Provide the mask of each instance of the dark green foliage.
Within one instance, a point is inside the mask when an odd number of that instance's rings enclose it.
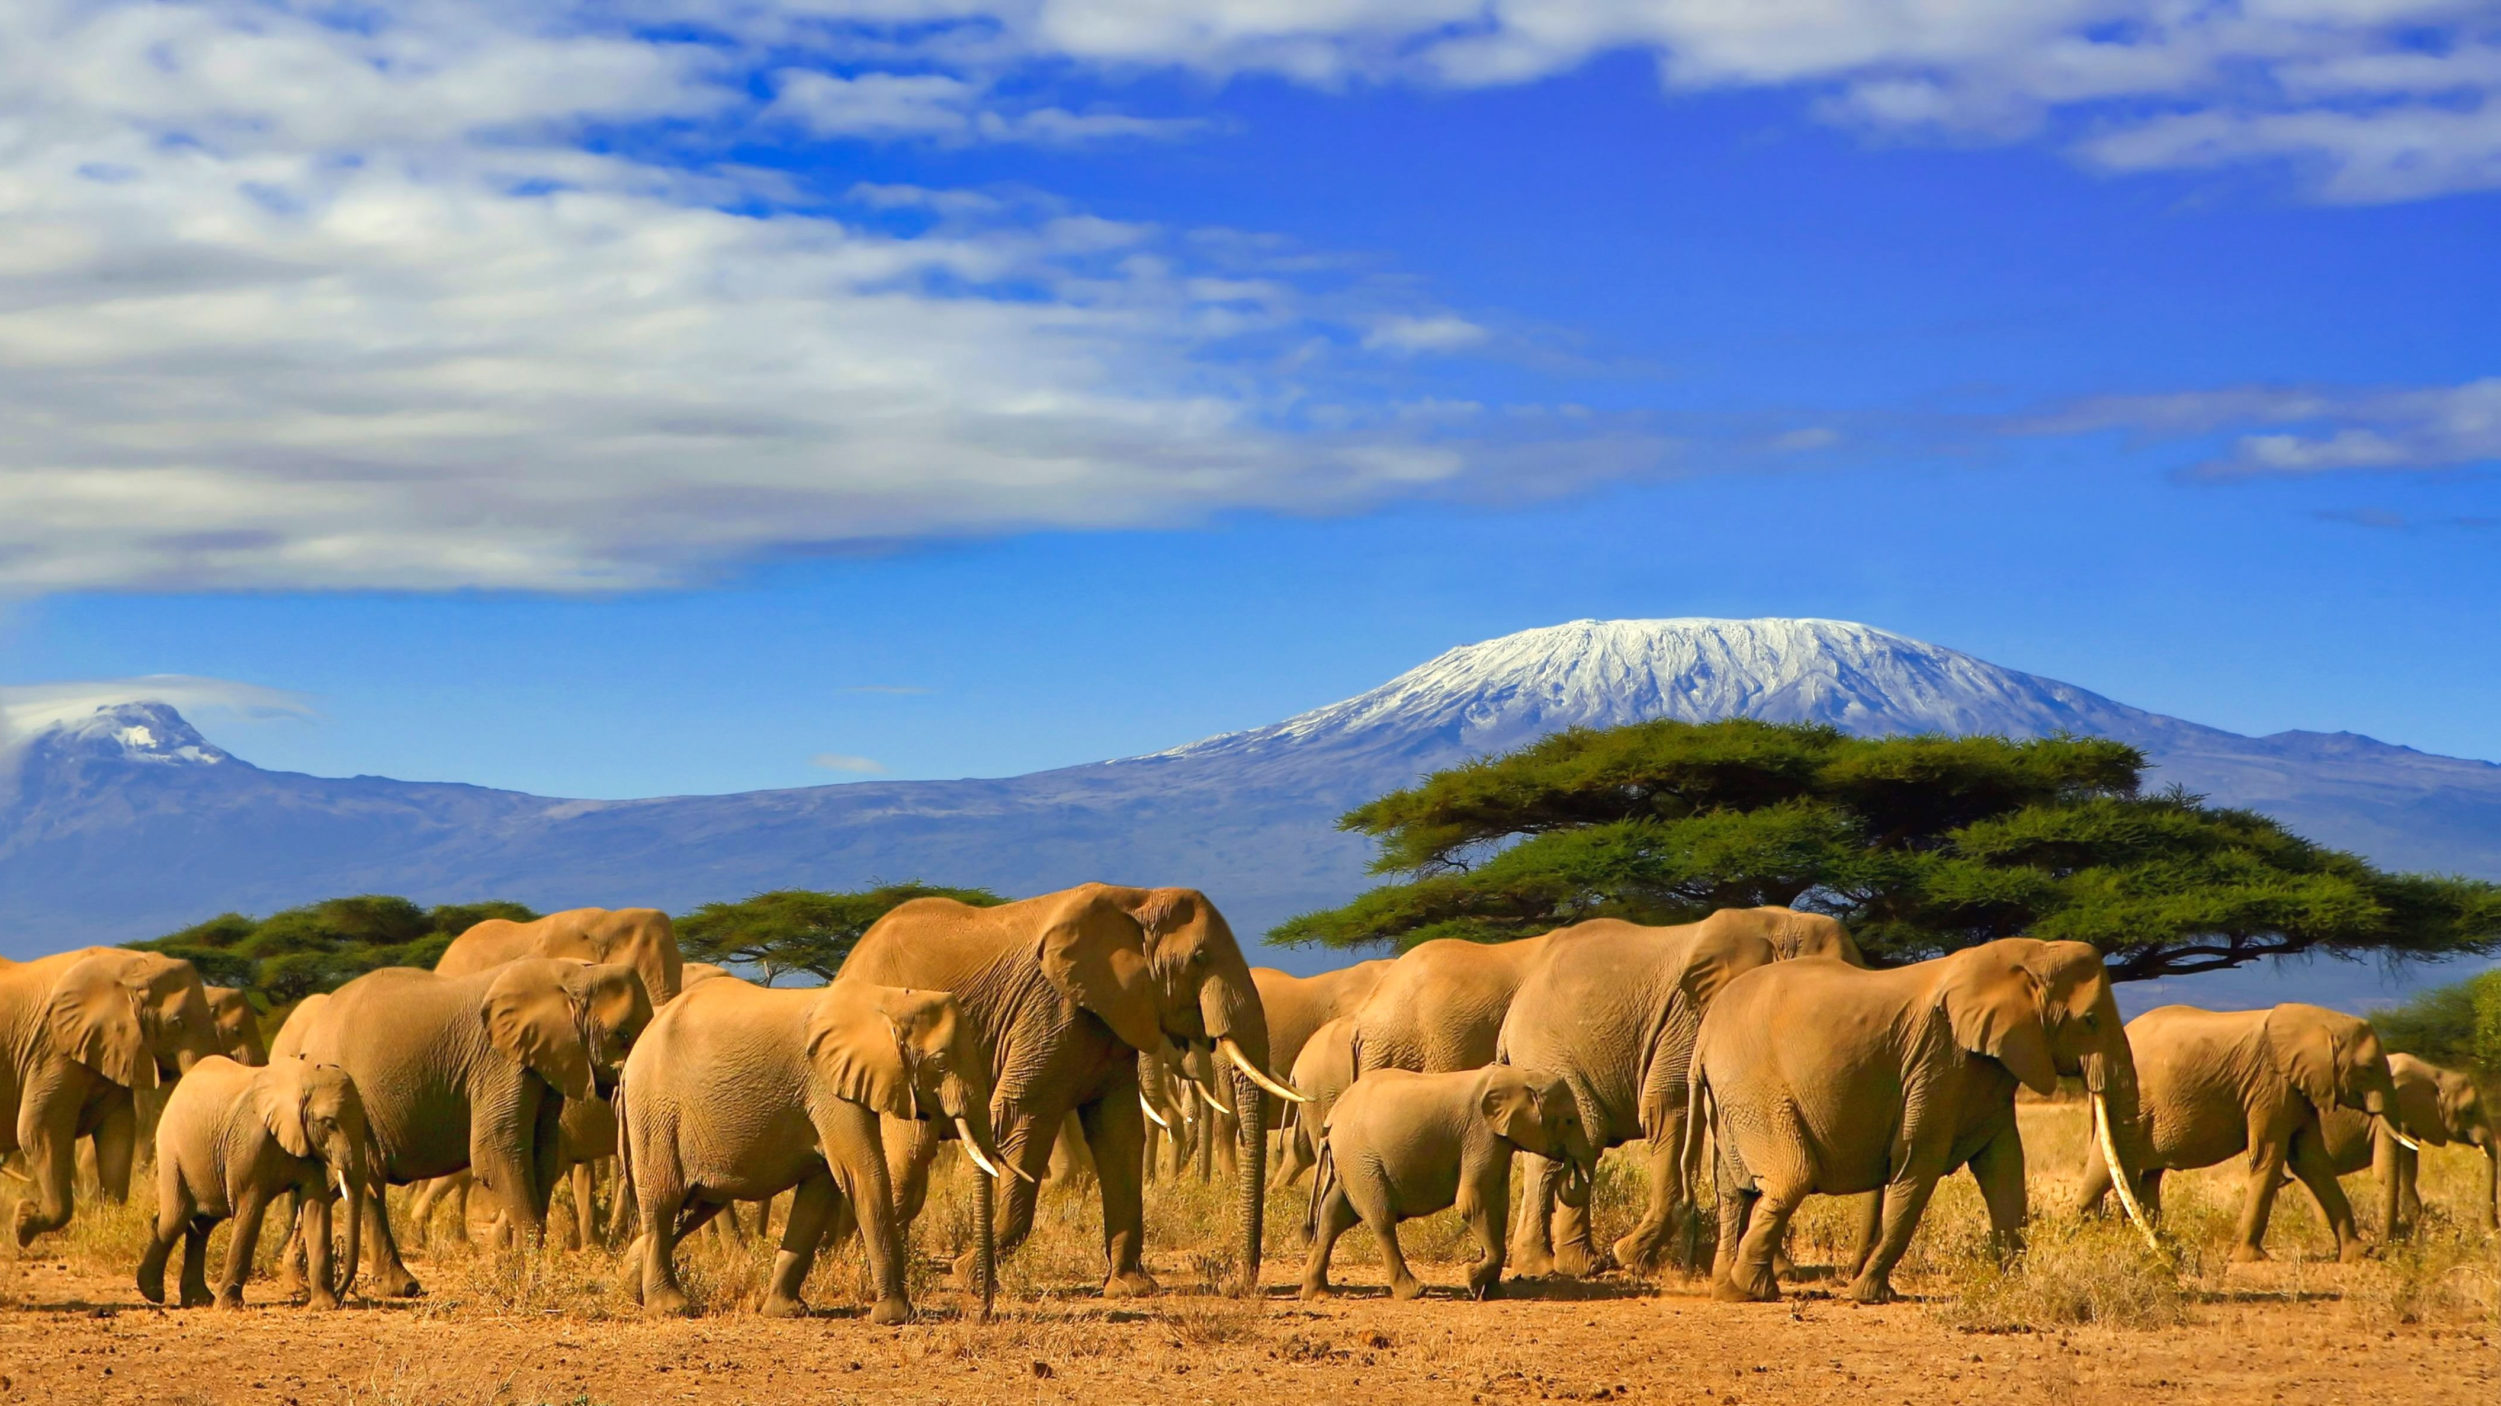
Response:
[[[2125,744],[2098,738],[1852,737],[1827,727],[1734,720],[1698,725],[1666,721],[1557,734],[1521,750],[1448,770],[1348,813],[1339,823],[1379,841],[1375,872],[1402,876],[1340,909],[1303,915],[1277,929],[1276,941],[1344,947],[1450,938],[1497,942],[1604,915],[1655,923],[1693,920],[1718,907],[1779,904],[1825,911],[1847,922],[1873,961],[1906,963],[2011,934],[2083,940],[2101,947],[2122,980],[2209,970],[2289,952],[2436,954],[2488,949],[2501,939],[2501,887],[2468,879],[2384,874],[2357,857],[2315,845],[2252,812],[2209,807],[2188,793],[2139,794],[2143,755]]]
[[[388,966],[432,967],[459,932],[489,917],[526,921],[539,915],[520,904],[498,902],[446,905],[425,909],[404,898],[384,894],[333,899],[282,911],[260,920],[231,912],[158,939],[128,945],[190,960],[209,984],[242,987],[266,1010],[292,1004],[311,994],[332,990],[364,972]]]
[[[2468,979],[2424,991],[2403,1005],[2372,1014],[2371,1020],[2387,1050],[2411,1054],[2444,1067],[2474,1070],[2487,1079],[2501,1079],[2501,967]]]
[[[710,903],[674,920],[682,952],[688,959],[758,969],[768,985],[785,972],[805,972],[830,982],[865,931],[890,909],[914,898],[942,897],[977,906],[993,906],[1005,900],[988,890],[940,887],[912,881],[843,894],[789,889],[763,893],[735,903]]]

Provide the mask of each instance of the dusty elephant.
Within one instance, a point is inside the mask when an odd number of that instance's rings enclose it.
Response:
[[[2340,1105],[2376,1116],[2385,1113],[2394,1094],[2388,1063],[2368,1022],[2320,1007],[2290,1002],[2264,1011],[2214,1012],[2175,1004],[2146,1012],[2127,1025],[2150,1127],[2150,1154],[2141,1167],[2140,1200],[2158,1217],[2163,1172],[2209,1166],[2246,1153],[2250,1169],[2232,1258],[2243,1261],[2267,1259],[2263,1243],[2274,1197],[2287,1169],[2309,1189],[2333,1231],[2341,1258],[2360,1259],[2365,1250],[2325,1145],[2321,1119]],[[2089,1212],[2098,1208],[2113,1184],[2101,1151],[2089,1151],[2079,1205]]]
[[[1352,1016],[1357,1041],[1358,1075],[1382,1068],[1437,1073],[1480,1068],[1496,1059],[1504,1018],[1518,989],[1552,942],[1552,933],[1498,943],[1478,943],[1456,939],[1429,940],[1402,954],[1383,972]]]
[[[683,961],[671,921],[663,911],[647,908],[609,909],[581,908],[552,914],[526,923],[491,918],[471,926],[453,941],[433,969],[446,976],[471,975],[522,957],[565,958],[589,963],[622,964],[636,969],[655,1008],[674,999],[684,987]]]
[[[1300,1292],[1306,1300],[1328,1295],[1327,1272],[1335,1244],[1359,1220],[1373,1231],[1387,1260],[1393,1298],[1414,1299],[1423,1291],[1402,1254],[1397,1223],[1455,1206],[1474,1234],[1481,1255],[1467,1277],[1472,1298],[1495,1296],[1504,1264],[1510,1168],[1515,1153],[1531,1153],[1566,1169],[1559,1193],[1566,1203],[1587,1204],[1596,1156],[1581,1127],[1576,1101],[1560,1081],[1537,1082],[1506,1066],[1490,1065],[1479,1070],[1421,1074],[1398,1070],[1374,1071],[1347,1088],[1325,1121],[1306,1228],[1312,1240]]]
[[[13,1229],[18,1246],[67,1224],[74,1210],[73,1187],[78,1138],[93,1137],[99,1185],[110,1201],[126,1198],[137,1134],[133,1092],[152,1092],[216,1050],[214,1023],[201,981],[189,962],[120,948],[87,948],[0,967],[0,1027],[9,1041],[0,1059],[0,1155],[22,1151],[35,1194],[16,1206]]]
[[[837,979],[952,993],[986,1058],[998,1144],[1020,1178],[1009,1183],[997,1227],[998,1253],[1011,1253],[1031,1228],[1036,1188],[1065,1115],[1077,1112],[1096,1166],[1105,1238],[1107,1296],[1151,1292],[1157,1287],[1143,1267],[1142,1157],[1145,1111],[1140,1099],[1138,1056],[1174,1041],[1215,1051],[1234,1068],[1233,1107],[1243,1111],[1241,1232],[1249,1283],[1257,1282],[1266,1142],[1258,1132],[1267,1095],[1294,1096],[1266,1068],[1269,1038],[1255,987],[1231,929],[1206,895],[1192,890],[1089,886],[983,909],[937,897],[900,904],[864,934]],[[921,1206],[940,1134],[934,1124],[904,1124],[887,1129],[901,1222],[908,1225]]]
[[[1870,972],[1835,961],[1780,961],[1730,980],[1703,1017],[1692,1065],[1693,1094],[1719,1144],[1720,1238],[1712,1279],[1715,1298],[1777,1299],[1772,1255],[1790,1216],[1806,1195],[1883,1192],[1881,1236],[1856,1268],[1849,1294],[1862,1303],[1891,1298],[1890,1273],[1905,1250],[1937,1180],[1968,1164],[1979,1186],[2000,1252],[2015,1253],[2027,1215],[2023,1144],[2014,1111],[2018,1085],[2047,1095],[2063,1074],[2080,1074],[2091,1095],[2101,1142],[2129,1130],[2127,1158],[2143,1155],[2136,1130],[2137,1077],[2104,964],[2089,944],[2018,939],[1992,941],[1930,962]],[[1688,1120],[1686,1155],[1699,1163],[1701,1121]]]
[[[1651,927],[1605,918],[1552,932],[1519,983],[1500,1030],[1496,1056],[1538,1084],[1560,1080],[1576,1098],[1588,1136],[1601,1151],[1630,1141],[1647,1139],[1646,1204],[1640,1221],[1611,1248],[1611,1261],[1646,1273],[1663,1263],[1676,1226],[1691,1213],[1681,1151],[1688,1111],[1687,1069],[1703,1015],[1718,992],[1740,974],[1781,959],[1821,957],[1864,966],[1859,950],[1841,923],[1827,916],[1777,907],[1720,909],[1696,924]],[[1554,1163],[1532,1158],[1524,1179],[1514,1257],[1519,1273],[1583,1275],[1606,1264],[1592,1249],[1586,1209],[1554,1206]]]
[[[215,1029],[218,1052],[246,1067],[260,1067],[269,1063],[269,1048],[263,1036],[260,1017],[244,990],[207,985],[204,993]]]
[[[370,1171],[370,1138],[361,1100],[345,1070],[295,1057],[256,1069],[218,1055],[195,1064],[170,1095],[155,1135],[159,1204],[152,1237],[136,1271],[137,1287],[148,1302],[163,1303],[163,1272],[175,1242],[184,1244],[179,1303],[184,1308],[209,1304],[239,1308],[267,1207],[284,1195],[298,1204],[311,1254],[310,1303],[317,1308],[338,1308],[353,1282]],[[204,1272],[208,1239],[216,1222],[231,1217],[236,1224],[213,1297]],[[343,1188],[347,1202],[347,1249],[335,1279],[331,1259],[332,1187]]]
[[[1317,1163],[1321,1131],[1335,1102],[1355,1080],[1354,1026],[1351,1020],[1340,1016],[1322,1025],[1305,1040],[1290,1073],[1291,1083],[1311,1101],[1297,1108],[1285,1138],[1275,1185],[1286,1186]]]
[[[308,1001],[291,1016],[275,1044],[280,1059],[297,1052],[344,1068],[361,1093],[380,1159],[374,1175],[386,1184],[406,1184],[472,1169],[503,1206],[528,1244],[539,1241],[553,1185],[562,1110],[568,1100],[597,1098],[652,1015],[639,975],[628,966],[526,958],[460,978],[407,968],[387,968],[357,977],[319,1003]],[[390,1296],[419,1292],[393,1240],[386,1203],[377,1195],[370,1204],[375,1232],[368,1249],[378,1291]]]
[[[1396,959],[1380,958],[1305,977],[1266,967],[1252,967],[1252,976],[1269,1023],[1271,1061],[1277,1070],[1291,1070],[1308,1039],[1325,1023],[1351,1014],[1367,997]],[[1298,1120],[1297,1107],[1283,1100],[1271,1100],[1266,1121],[1271,1132],[1289,1128]],[[1238,1119],[1220,1113],[1213,1134],[1219,1146],[1231,1146],[1237,1139]],[[1278,1185],[1290,1184],[1280,1160]]]
[[[821,989],[777,990],[739,982],[709,982],[690,989],[661,1013],[627,1062],[622,1096],[626,1175],[640,1218],[640,1235],[627,1257],[636,1297],[651,1312],[682,1312],[688,1304],[673,1263],[677,1240],[735,1200],[758,1200],[796,1189],[763,1311],[769,1316],[805,1315],[799,1294],[821,1244],[858,1228],[880,1298],[869,1316],[880,1324],[901,1323],[911,1315],[882,1122],[943,1119],[985,1171],[996,1165],[991,1146],[987,1062],[971,1027],[947,994],[847,980]],[[993,1260],[989,1228],[992,1176],[976,1179],[976,1276],[986,1304]]]
[[[2420,1225],[2422,1205],[2417,1184],[2421,1145],[2443,1146],[2454,1143],[2479,1149],[2485,1157],[2484,1185],[2476,1207],[2476,1219],[2488,1229],[2501,1225],[2501,1147],[2473,1076],[2401,1053],[2387,1055],[2394,1093],[2387,1113],[2379,1120],[2341,1105],[2326,1112],[2321,1122],[2329,1159],[2340,1177],[2371,1168],[2376,1175],[2384,1233],[2393,1237]]]

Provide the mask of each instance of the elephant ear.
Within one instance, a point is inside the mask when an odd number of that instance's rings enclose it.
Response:
[[[592,1063],[582,1029],[583,1019],[561,974],[567,964],[535,958],[506,964],[481,1001],[480,1015],[494,1049],[537,1073],[567,1099],[587,1099],[594,1093]]]
[[[2279,1006],[2269,1013],[2264,1026],[2271,1058],[2278,1071],[2299,1090],[2306,1099],[2322,1111],[2337,1106],[2337,1078],[2338,1051],[2333,1031],[2319,1020],[2308,1018],[2296,1007]]]
[[[263,1122],[281,1147],[293,1158],[309,1159],[315,1156],[316,1149],[305,1120],[310,1093],[311,1062],[299,1056],[267,1065],[255,1081],[255,1096]]]
[[[889,1009],[891,998],[916,996],[922,993],[860,983],[835,983],[810,1006],[805,1023],[806,1053],[836,1096],[897,1118],[919,1118],[911,1060],[915,1018],[907,1000],[900,1011]]]
[[[1489,1070],[1480,1104],[1480,1113],[1498,1136],[1517,1145],[1532,1147],[1544,1145],[1544,1132],[1537,1092],[1518,1071],[1509,1066],[1494,1066]]]
[[[124,981],[120,964],[112,954],[97,953],[72,964],[54,984],[45,1022],[54,1049],[115,1083],[134,1089],[155,1089],[159,1084],[157,1064],[139,1014],[145,991]]]
[[[1092,886],[1075,894],[1044,930],[1037,953],[1045,975],[1066,998],[1101,1018],[1123,1042],[1140,1051],[1160,1048],[1164,1040],[1143,928],[1099,887]]]
[[[1997,1060],[2025,1086],[2044,1096],[2055,1092],[2058,1076],[2040,1006],[2045,983],[2021,961],[2020,940],[2007,939],[1959,954],[1940,990],[1938,1002],[1948,1020],[1955,1043],[1963,1050]]]

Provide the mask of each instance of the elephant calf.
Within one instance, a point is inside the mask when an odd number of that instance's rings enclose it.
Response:
[[[1428,1074],[1386,1069],[1370,1072],[1347,1088],[1325,1121],[1308,1225],[1313,1241],[1301,1291],[1306,1299],[1328,1295],[1327,1271],[1336,1241],[1360,1219],[1377,1235],[1390,1268],[1393,1297],[1412,1300],[1423,1291],[1404,1258],[1396,1234],[1397,1223],[1458,1205],[1483,1253],[1468,1278],[1472,1298],[1494,1296],[1504,1263],[1510,1164],[1516,1151],[1560,1161],[1567,1169],[1557,1196],[1569,1205],[1587,1205],[1595,1159],[1570,1092],[1559,1080],[1539,1087],[1508,1066],[1490,1065],[1478,1070]]]
[[[155,1134],[159,1205],[153,1236],[137,1270],[137,1287],[149,1302],[163,1302],[163,1271],[175,1240],[185,1243],[179,1305],[192,1308],[213,1302],[204,1274],[207,1243],[214,1224],[230,1216],[237,1222],[213,1301],[220,1307],[242,1307],[241,1289],[257,1249],[264,1211],[273,1198],[292,1191],[301,1205],[312,1262],[310,1301],[314,1307],[336,1308],[353,1282],[370,1167],[367,1122],[362,1100],[351,1078],[337,1066],[292,1057],[255,1069],[221,1056],[209,1056],[182,1078],[166,1103]],[[335,1183],[348,1192],[348,1233],[345,1263],[334,1285],[330,1249],[330,1187]]]

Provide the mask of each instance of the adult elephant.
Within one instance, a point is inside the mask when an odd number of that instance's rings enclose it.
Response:
[[[1269,1023],[1271,1061],[1279,1071],[1291,1070],[1308,1040],[1327,1022],[1353,1014],[1397,959],[1380,958],[1305,977],[1266,967],[1254,967],[1251,974]],[[1298,1120],[1297,1107],[1282,1100],[1271,1100],[1266,1121],[1271,1132],[1286,1129]],[[1214,1135],[1220,1146],[1231,1146],[1236,1139],[1237,1119],[1219,1113]],[[1278,1186],[1287,1185],[1301,1171],[1288,1150],[1277,1164]],[[1292,1137],[1282,1140],[1290,1148]]]
[[[986,1060],[956,1003],[943,992],[895,989],[854,979],[811,990],[776,990],[738,981],[706,982],[663,1011],[628,1061],[623,1098],[626,1165],[640,1220],[640,1237],[627,1257],[635,1296],[649,1311],[681,1312],[688,1306],[672,1258],[679,1238],[737,1199],[762,1199],[796,1189],[763,1311],[769,1316],[804,1316],[800,1292],[821,1242],[855,1224],[865,1245],[878,1295],[871,1321],[895,1325],[911,1315],[881,1123],[945,1120],[985,1172],[976,1186],[976,1217],[990,1208],[992,1156]],[[986,1303],[991,1225],[975,1228]]]
[[[987,1058],[993,1125],[1007,1164],[1024,1175],[1010,1182],[997,1227],[998,1253],[1010,1253],[1030,1231],[1037,1187],[1066,1114],[1077,1113],[1095,1163],[1105,1236],[1107,1297],[1150,1293],[1158,1287],[1143,1267],[1141,1052],[1162,1052],[1169,1041],[1216,1050],[1234,1069],[1234,1106],[1243,1114],[1240,1227],[1247,1284],[1258,1283],[1266,1141],[1259,1133],[1267,1094],[1294,1095],[1268,1072],[1269,1036],[1256,988],[1230,926],[1204,893],[1184,888],[1143,889],[1090,884],[986,909],[934,896],[901,904],[864,933],[837,980],[951,992]],[[918,1215],[941,1132],[935,1125],[891,1120],[886,1132],[901,1225]],[[958,1279],[969,1284],[976,1266],[958,1261]]]
[[[385,1184],[406,1184],[470,1169],[496,1195],[527,1244],[541,1239],[559,1151],[559,1123],[567,1101],[598,1097],[652,1015],[651,1003],[637,972],[630,966],[532,958],[458,978],[410,968],[385,968],[353,979],[321,1002],[308,1001],[291,1016],[273,1047],[279,1059],[296,1053],[344,1068],[362,1095],[378,1154],[375,1178]],[[383,1196],[369,1201],[376,1224],[368,1249],[376,1287],[387,1296],[420,1292],[394,1241]]]
[[[1551,933],[1499,943],[1439,939],[1423,943],[1396,958],[1351,1016],[1355,1031],[1358,1074],[1393,1067],[1416,1072],[1444,1072],[1478,1068],[1495,1060],[1503,1023],[1514,995],[1554,939]]]
[[[2473,1075],[2435,1065],[2406,1053],[2387,1055],[2394,1093],[2386,1115],[2376,1119],[2341,1105],[2322,1115],[2322,1131],[2330,1160],[2340,1177],[2370,1168],[2376,1172],[2384,1233],[2393,1237],[2421,1223],[2421,1204],[2418,1185],[2420,1145],[2445,1146],[2454,1143],[2479,1149],[2485,1156],[2485,1178],[2475,1215],[2488,1230],[2501,1225],[2501,1147]]]
[[[19,1201],[14,1216],[15,1243],[24,1248],[38,1234],[59,1229],[71,1218],[77,1140],[93,1137],[100,1188],[111,1201],[126,1199],[137,1132],[134,1091],[153,1091],[217,1050],[214,1023],[200,978],[189,962],[152,953],[96,946],[0,967],[0,1028],[8,1043],[0,1058],[0,1155],[22,1151],[35,1190],[31,1198]]]
[[[1540,1087],[1559,1081],[1573,1092],[1587,1136],[1599,1151],[1643,1138],[1649,1143],[1643,1217],[1611,1249],[1613,1262],[1644,1273],[1658,1268],[1690,1200],[1680,1155],[1688,1110],[1687,1069],[1703,1015],[1718,992],[1740,974],[1785,958],[1825,957],[1864,967],[1863,957],[1843,925],[1830,917],[1778,907],[1720,909],[1698,923],[1652,927],[1614,919],[1593,920],[1555,931],[1529,965],[1500,1027],[1496,1055]],[[1577,1277],[1604,1266],[1591,1247],[1587,1207],[1558,1206],[1554,1192],[1561,1164],[1532,1156],[1523,1182],[1512,1260],[1523,1276],[1558,1270]]]
[[[634,967],[655,1007],[674,999],[683,987],[683,959],[668,915],[653,908],[604,909],[580,908],[551,914],[526,923],[494,918],[478,922],[456,937],[434,968],[437,973],[449,976],[471,975],[522,957],[567,958],[595,964],[620,964]]]
[[[2137,1074],[2101,956],[2088,944],[2015,938],[1989,942],[1939,959],[1884,971],[1864,971],[1835,960],[1762,965],[1727,982],[1702,1018],[1691,1068],[1697,1107],[1705,1108],[1720,1154],[1720,1240],[1713,1275],[1716,1298],[1777,1299],[1772,1257],[1790,1216],[1806,1195],[1883,1192],[1881,1237],[1856,1268],[1849,1294],[1862,1303],[1890,1299],[1889,1274],[1906,1248],[1937,1180],[1968,1164],[1980,1188],[2001,1253],[2015,1253],[2027,1215],[2023,1144],[2014,1111],[2017,1086],[2050,1094],[2063,1074],[2080,1074],[2091,1096],[2098,1140],[2107,1146],[2125,1129],[2136,1156]],[[1699,1163],[1701,1121],[1688,1120],[1686,1154]]]
[[[2147,1011],[2126,1026],[2140,1078],[2152,1141],[2138,1190],[2143,1203],[2158,1215],[2163,1172],[2212,1165],[2247,1154],[2248,1176],[2232,1259],[2265,1260],[2263,1241],[2275,1194],[2287,1169],[2309,1189],[2333,1231],[2341,1259],[2359,1260],[2365,1249],[2324,1140],[2322,1119],[2339,1105],[2376,1116],[2386,1113],[2394,1094],[2390,1069],[2372,1027],[2358,1018],[2309,1004],[2287,1003],[2266,1010],[2215,1012],[2177,1004]],[[2099,1147],[2089,1151],[2080,1203],[2087,1212],[2097,1209],[2114,1183]]]

